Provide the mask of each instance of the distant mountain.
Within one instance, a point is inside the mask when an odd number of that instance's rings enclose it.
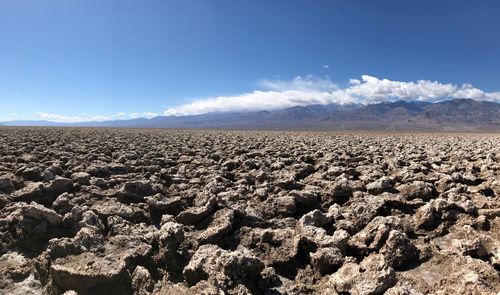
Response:
[[[401,101],[373,104],[368,105],[350,112],[344,112],[339,116],[332,119],[334,129],[358,130],[404,130],[455,131],[500,131],[500,104],[492,102],[478,101],[467,99],[456,99],[433,103],[413,101],[414,102]]]
[[[372,104],[364,106],[359,104],[345,105],[330,104],[323,105],[298,106],[280,110],[244,112],[209,113],[199,115],[179,116],[161,116],[150,119],[117,120],[102,122],[91,122],[64,124],[45,121],[20,121],[2,122],[6,125],[64,126],[107,127],[160,128],[209,128],[232,129],[300,130],[356,130],[405,131],[491,131],[500,132],[500,103],[478,101],[467,99],[454,99],[433,103],[413,101],[414,102],[401,101]]]
[[[14,121],[10,121],[0,122],[0,125],[9,126],[59,126],[64,125],[63,123],[59,123],[50,121],[42,120],[16,120]]]
[[[366,129],[393,130],[426,130],[459,131],[500,131],[500,103],[481,101],[477,101],[470,99],[455,99],[435,103],[419,102],[409,102],[401,101],[368,105],[349,113],[344,114],[344,121],[348,122],[346,127],[365,127]]]

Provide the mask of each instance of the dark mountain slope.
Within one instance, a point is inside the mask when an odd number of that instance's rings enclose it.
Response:
[[[455,99],[432,103],[416,101],[412,102],[400,101],[365,105],[316,105],[292,107],[280,110],[244,112],[209,113],[199,115],[181,116],[161,116],[150,119],[119,120],[102,122],[91,122],[68,124],[61,124],[43,121],[30,121],[2,122],[8,125],[21,125],[110,127],[165,128],[206,128],[241,129],[296,130],[398,130],[459,131],[491,131],[500,132],[500,104],[495,102],[477,101],[469,99]]]

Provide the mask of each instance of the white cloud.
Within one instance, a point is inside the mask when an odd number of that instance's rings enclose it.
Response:
[[[304,76],[306,77],[297,76],[290,80],[280,80],[279,78],[274,80],[261,80],[259,84],[262,87],[267,90],[284,91],[296,90],[299,91],[330,91],[337,90],[338,86],[333,83],[330,79],[326,78],[321,78],[315,77],[311,75]]]
[[[366,104],[398,100],[413,100],[433,102],[450,98],[469,98],[479,100],[487,100],[500,102],[500,92],[486,92],[469,84],[458,85],[427,80],[422,80],[405,82],[383,79],[363,74],[360,79],[350,79],[346,87],[341,87],[331,81],[328,77],[320,78],[310,75],[306,76],[298,76],[290,80],[281,80],[279,76],[272,80],[263,80],[259,82],[259,89],[249,92],[231,96],[223,96],[201,99],[166,110],[163,115],[190,115],[211,112],[246,111],[271,110],[297,106],[302,106],[314,104],[328,104],[333,103],[342,104],[357,103]],[[19,115],[12,113],[16,118],[11,118],[7,120],[25,119],[45,120],[64,123],[113,120],[122,119],[150,118],[160,115],[152,112],[141,112],[127,113],[121,112],[109,115],[90,115],[85,113],[75,116],[69,116],[55,113],[37,112],[33,116]]]
[[[362,75],[362,81],[351,81],[352,86],[343,90],[350,96],[355,97],[362,103],[380,102],[389,101],[396,99],[407,100],[414,100],[433,101],[451,96],[457,91],[457,86],[452,84],[443,84],[435,81],[419,80],[416,82],[407,82],[393,81],[386,79],[379,79],[375,77],[367,75]]]
[[[270,110],[302,105],[336,103],[343,104],[356,102],[349,97],[347,97],[342,93],[338,92],[338,87],[329,79],[321,79],[309,75],[304,77],[298,76],[290,80],[285,81],[279,80],[263,80],[258,84],[266,90],[256,90],[251,92],[233,96],[222,96],[211,98],[198,100],[181,106],[169,109],[164,112],[165,115],[185,115],[200,114],[210,112],[243,111],[264,110]]]
[[[350,84],[354,85],[358,85],[362,82],[360,80],[356,79],[350,79],[349,82]]]
[[[289,90],[287,91],[255,91],[237,96],[224,96],[197,101],[165,111],[165,115],[180,115],[199,114],[209,112],[244,111],[261,110],[272,110],[300,105],[319,104],[327,104],[332,102],[341,103],[347,103],[352,102],[340,95],[337,98],[335,92],[310,91],[296,90]]]
[[[468,98],[478,100],[487,100],[500,101],[500,92],[487,93],[477,88],[470,84],[464,84],[460,86],[453,84],[444,84],[436,81],[422,80],[415,82],[407,82],[393,81],[386,79],[379,79],[373,76],[363,75],[361,82],[343,90],[349,95],[358,98],[361,103],[373,103],[387,101],[391,101],[396,99],[403,100],[415,100],[432,102],[449,98]]]
[[[500,92],[491,92],[489,93],[485,93],[486,100],[494,101],[499,102],[500,102]]]
[[[97,121],[120,120],[142,118],[152,118],[158,116],[158,114],[150,112],[136,113],[126,113],[120,112],[115,114],[109,115],[89,115],[85,113],[80,116],[69,116],[58,114],[42,112],[35,112],[33,119],[38,120],[44,120],[61,123],[73,123],[84,122]]]
[[[246,111],[268,110],[315,104],[325,104],[336,103],[340,104],[357,103],[366,104],[399,100],[413,100],[433,102],[449,98],[467,98],[482,100],[500,101],[500,92],[485,92],[469,84],[459,85],[427,80],[422,80],[406,82],[383,79],[367,75],[362,75],[361,80],[350,78],[348,87],[340,88],[328,78],[319,78],[309,75],[304,77],[299,76],[287,81],[279,80],[262,80],[259,85],[264,89],[232,96],[222,96],[198,100],[166,110],[164,115],[190,115],[211,112]]]

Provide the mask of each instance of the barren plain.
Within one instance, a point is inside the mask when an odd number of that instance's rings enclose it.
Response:
[[[499,294],[500,284],[500,134],[347,133],[338,133],[128,129],[16,128],[0,128],[0,294],[364,294]]]

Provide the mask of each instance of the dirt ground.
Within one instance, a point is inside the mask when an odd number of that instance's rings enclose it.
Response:
[[[471,134],[283,132],[136,129],[0,128],[0,294],[354,294],[500,294],[500,134]]]

